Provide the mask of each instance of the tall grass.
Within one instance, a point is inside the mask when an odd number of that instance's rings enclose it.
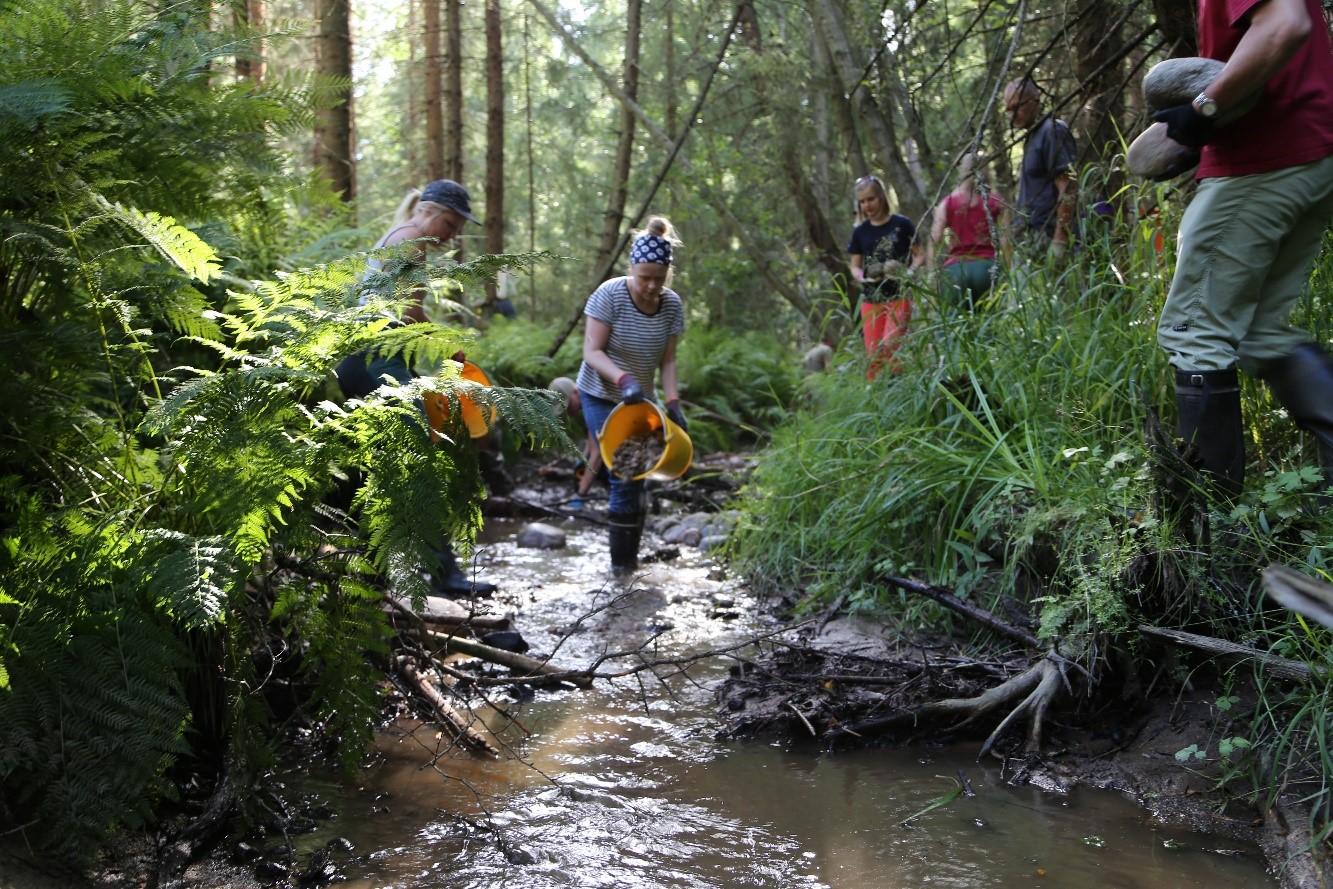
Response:
[[[1134,645],[1127,629],[1142,621],[1189,628],[1325,667],[1333,653],[1333,636],[1265,603],[1259,583],[1260,569],[1276,560],[1331,578],[1327,549],[1333,524],[1317,495],[1319,451],[1298,432],[1261,384],[1246,379],[1242,393],[1251,479],[1236,509],[1212,515],[1214,545],[1201,547],[1150,509],[1156,493],[1143,425],[1149,406],[1158,409],[1168,432],[1175,424],[1171,371],[1155,342],[1156,322],[1172,274],[1176,201],[1155,218],[1091,220],[1080,252],[1064,260],[1018,263],[975,314],[962,313],[940,298],[928,278],[910,282],[918,309],[897,371],[867,383],[859,337],[841,344],[831,372],[807,379],[798,410],[762,453],[741,505],[743,518],[731,543],[736,566],[761,587],[799,591],[807,605],[841,595],[851,606],[917,622],[942,620],[939,612],[914,604],[880,579],[888,572],[928,580],[993,609],[1005,600],[1036,618],[1040,637],[1053,641],[1075,636],[1093,640],[1087,651]],[[1275,786],[1298,788],[1312,805],[1311,827],[1322,842],[1331,833],[1333,770],[1326,672],[1299,688],[1259,678],[1248,723],[1232,714],[1226,746],[1217,759],[1231,762],[1219,780],[1248,777],[1254,802],[1270,802]],[[1333,258],[1324,252],[1294,321],[1324,343],[1333,332],[1326,294],[1333,279]],[[1155,188],[1135,197],[1155,202],[1167,194]]]

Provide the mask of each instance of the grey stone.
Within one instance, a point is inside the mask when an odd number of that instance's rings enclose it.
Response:
[[[565,531],[548,524],[536,522],[527,525],[517,534],[516,543],[520,548],[557,549],[567,546],[567,537]]]

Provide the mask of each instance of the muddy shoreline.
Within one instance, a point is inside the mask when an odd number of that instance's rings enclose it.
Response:
[[[1126,693],[1092,713],[1058,712],[1039,756],[1023,754],[1021,730],[1014,730],[984,757],[1000,764],[1007,781],[1065,795],[1079,787],[1113,791],[1131,797],[1158,825],[1179,827],[1262,849],[1268,869],[1283,889],[1320,889],[1333,885],[1333,865],[1324,847],[1310,853],[1309,812],[1295,787],[1279,796],[1273,808],[1262,812],[1241,798],[1248,787],[1221,786],[1222,763],[1211,761],[1184,763],[1176,755],[1194,745],[1205,747],[1219,731],[1215,701],[1222,693],[1203,672],[1186,689],[1164,688],[1149,696]],[[831,751],[865,745],[880,748],[940,743],[972,743],[980,754],[991,724],[956,731],[938,725],[892,728],[871,734],[844,729],[849,725],[876,725],[884,711],[909,708],[928,699],[968,697],[1023,669],[1032,659],[1031,651],[978,651],[976,645],[947,638],[915,636],[873,619],[826,613],[775,641],[746,669],[736,669],[717,692],[723,737],[820,744]]]
[[[978,725],[971,733],[891,730],[873,733],[838,730],[865,723],[881,713],[930,698],[964,697],[991,686],[1030,662],[1033,652],[1000,644],[988,650],[972,639],[901,633],[886,623],[833,611],[799,620],[791,618],[792,599],[773,598],[764,608],[775,619],[792,625],[786,633],[758,645],[754,656],[717,689],[719,736],[809,745],[812,740],[831,750],[868,746],[891,750],[895,745],[974,740],[979,751],[993,725]],[[1217,731],[1216,690],[1201,672],[1185,690],[1163,686],[1144,693],[1102,694],[1098,712],[1056,712],[1039,757],[1021,754],[1021,731],[997,745],[988,756],[1001,763],[1007,780],[1062,794],[1081,786],[1115,791],[1129,796],[1158,822],[1260,847],[1282,889],[1333,887],[1333,870],[1327,856],[1304,853],[1309,840],[1297,789],[1283,795],[1272,809],[1261,813],[1218,785],[1218,762],[1182,764],[1176,754],[1192,745],[1205,746]],[[126,889],[151,885],[157,855],[155,837],[140,834],[124,836],[105,850],[100,868],[82,880],[44,872],[27,864],[22,850],[0,843],[0,889]],[[322,885],[317,874],[258,873],[255,864],[238,861],[236,841],[228,840],[186,870],[181,887],[248,889],[279,885]],[[492,513],[542,520],[547,515],[531,503],[560,503],[573,479],[561,465],[526,463],[517,468],[523,496],[490,501]],[[712,479],[695,506],[717,510],[735,489],[745,461],[727,457],[698,464]],[[670,560],[670,546],[645,547],[646,558]]]

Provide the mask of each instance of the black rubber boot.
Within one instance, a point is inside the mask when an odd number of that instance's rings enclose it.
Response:
[[[1176,393],[1178,412],[1178,430],[1185,443],[1197,449],[1205,478],[1213,493],[1226,502],[1238,497],[1243,487],[1245,468],[1239,382],[1235,367],[1226,370],[1212,371],[1176,370]]]
[[[1307,343],[1300,346],[1288,356],[1266,363],[1258,373],[1298,426],[1312,433],[1319,442],[1325,489],[1333,485],[1333,360],[1319,345]]]
[[[473,580],[461,569],[452,548],[446,547],[435,552],[440,564],[438,570],[432,572],[431,585],[434,590],[445,597],[490,597],[499,589],[494,583]]]
[[[643,518],[641,513],[609,513],[609,542],[611,566],[614,574],[621,575],[634,571],[638,565],[638,552]]]

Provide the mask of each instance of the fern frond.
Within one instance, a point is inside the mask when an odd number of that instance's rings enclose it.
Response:
[[[214,250],[190,230],[177,223],[175,219],[150,211],[146,213],[135,208],[109,202],[98,196],[98,203],[119,220],[142,236],[162,255],[187,274],[205,284],[215,278],[220,266],[220,260]]]

